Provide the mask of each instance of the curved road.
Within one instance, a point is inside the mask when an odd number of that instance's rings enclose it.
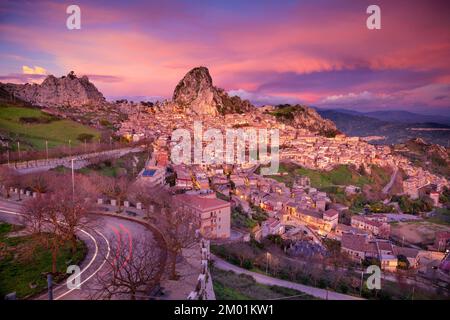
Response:
[[[387,185],[382,189],[382,192],[387,195],[390,190],[395,181],[397,175],[399,171],[398,167],[395,167],[394,170],[393,175],[392,173],[391,178]]]
[[[267,285],[274,285],[288,288],[300,291],[302,292],[321,299],[338,300],[362,300],[361,298],[349,295],[342,294],[335,292],[322,289],[284,280],[267,276],[263,274],[250,271],[231,264],[220,258],[214,255],[212,255],[214,262],[214,266],[220,269],[227,271],[232,271],[239,274],[244,274],[252,276],[256,282]]]
[[[54,287],[53,296],[55,300],[78,300],[91,299],[96,293],[96,273],[101,272],[106,260],[110,253],[110,249],[112,245],[111,241],[117,241],[125,243],[132,243],[134,237],[136,237],[146,232],[152,232],[154,238],[154,233],[142,224],[124,219],[108,216],[104,216],[96,215],[95,222],[95,227],[88,230],[80,230],[79,237],[87,245],[88,251],[84,260],[79,266],[81,270],[80,289],[69,289],[66,284],[66,281]],[[13,201],[0,200],[0,221],[16,224],[21,224],[20,204]],[[49,299],[46,292],[36,297],[36,299],[43,300]]]

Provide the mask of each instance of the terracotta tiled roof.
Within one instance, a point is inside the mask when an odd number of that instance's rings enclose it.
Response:
[[[182,195],[175,195],[174,197],[177,202],[177,200],[187,205],[195,208],[201,211],[208,211],[227,207],[231,206],[229,202],[220,199],[214,198],[209,198],[196,195],[180,194]]]
[[[407,248],[403,247],[394,246],[394,253],[397,255],[403,255],[408,258],[417,258],[418,254],[419,254],[419,250],[411,248]]]
[[[366,237],[361,235],[345,234],[343,234],[342,237],[341,244],[342,248],[347,249],[354,251],[356,251],[365,252],[366,250],[367,245],[366,241]]]
[[[377,241],[378,247],[380,250],[387,251],[393,251],[393,247],[391,243],[386,241]]]
[[[300,214],[322,219],[322,214],[320,212],[313,210],[303,209],[301,209],[299,210]]]
[[[330,218],[334,217],[339,214],[337,210],[331,209],[327,210],[326,210],[323,215],[325,216],[323,217],[327,217]]]

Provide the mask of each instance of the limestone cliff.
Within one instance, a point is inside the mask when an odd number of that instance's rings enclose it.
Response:
[[[200,115],[216,115],[230,113],[241,113],[249,111],[254,107],[249,101],[243,100],[236,96],[230,97],[223,89],[215,87],[208,69],[205,67],[196,67],[188,72],[178,84],[175,89],[173,95],[173,102],[182,110],[188,113]]]

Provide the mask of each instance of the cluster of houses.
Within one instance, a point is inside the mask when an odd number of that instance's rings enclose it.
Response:
[[[168,101],[154,103],[151,107],[144,105],[137,108],[127,108],[131,110],[128,114],[128,120],[122,122],[118,134],[130,140],[137,140],[151,137],[163,141],[170,150],[170,138],[174,129],[183,128],[192,131],[194,121],[202,121],[202,127],[220,129],[223,133],[228,128],[240,127],[265,128],[279,129],[280,133],[280,159],[293,161],[304,167],[317,170],[329,170],[338,165],[353,165],[357,167],[363,166],[368,173],[371,169],[371,165],[378,165],[384,167],[400,168],[406,173],[407,177],[403,182],[404,193],[414,198],[418,198],[420,188],[429,184],[436,185],[434,198],[438,204],[439,193],[443,187],[449,185],[445,178],[437,176],[410,163],[408,159],[398,154],[394,154],[388,146],[372,145],[358,137],[348,137],[344,135],[337,135],[332,138],[316,135],[303,128],[297,128],[277,121],[275,117],[265,112],[263,107],[251,113],[237,114],[227,114],[223,118],[208,116],[193,116],[180,111]]]
[[[379,261],[381,266],[381,269],[394,272],[399,264],[399,256],[402,256],[409,261],[409,268],[416,268],[419,264],[419,250],[411,248],[402,247],[392,244],[389,240],[374,238],[367,235],[347,233],[343,233],[341,241],[341,250],[345,253],[352,259],[358,262],[360,262],[366,259],[375,259]]]
[[[395,269],[398,264],[398,255],[405,256],[413,267],[418,264],[418,250],[395,246],[389,240],[390,227],[384,215],[356,215],[352,217],[350,225],[339,223],[339,214],[348,207],[331,202],[326,193],[311,187],[308,177],[300,177],[291,188],[273,179],[255,174],[251,169],[244,166],[208,165],[182,165],[170,165],[173,170],[175,178],[175,189],[183,193],[175,197],[201,219],[201,233],[212,239],[221,239],[230,237],[231,206],[240,206],[250,217],[256,206],[265,211],[268,217],[257,231],[264,237],[271,234],[285,234],[287,225],[305,225],[316,235],[335,239],[341,241],[341,250],[357,261],[373,257],[380,261],[383,269]],[[171,108],[169,103],[155,104],[150,110],[129,115],[129,120],[123,123],[119,133],[135,139],[151,137],[155,138],[155,160],[142,173],[143,178],[156,184],[161,182],[161,174],[169,164],[170,137],[174,129],[181,128],[192,130],[194,120],[203,122],[203,127],[216,128],[222,131],[232,127],[275,128],[280,129],[280,160],[292,161],[304,167],[316,170],[329,170],[339,164],[361,166],[369,173],[372,165],[402,169],[408,177],[403,181],[403,192],[413,198],[419,197],[421,188],[427,184],[436,186],[429,194],[437,206],[439,201],[439,193],[449,182],[445,179],[413,165],[406,158],[392,153],[389,147],[371,145],[359,138],[340,135],[331,138],[315,135],[304,129],[293,127],[279,122],[262,110],[246,114],[233,114],[225,115],[225,119],[207,116],[194,117]],[[360,192],[360,188],[346,185],[345,194],[354,194]],[[228,197],[229,201],[217,198],[216,192]]]

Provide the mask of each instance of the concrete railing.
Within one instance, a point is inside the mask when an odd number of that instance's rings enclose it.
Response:
[[[141,211],[144,209],[142,203],[138,202],[133,202],[129,200],[125,200],[119,203],[117,199],[113,199],[97,198],[97,205],[109,205],[113,207],[119,207],[119,204],[123,206],[123,208],[128,209]],[[0,184],[0,192],[6,192],[8,189],[10,195],[15,195],[26,198],[37,198],[38,193],[33,191],[22,188],[17,188],[11,187],[7,188],[6,186]],[[46,193],[41,193],[41,196],[46,196]]]
[[[215,299],[214,293],[212,287],[212,278],[211,278],[208,265],[211,257],[210,248],[210,241],[205,239],[201,238],[199,243],[200,245],[200,272],[197,279],[196,285],[193,291],[191,291],[187,298],[189,300],[202,300]],[[19,195],[25,198],[37,197],[38,193],[23,189],[10,187],[9,190],[11,195]],[[119,207],[116,199],[97,198],[97,205],[109,205],[113,207]],[[137,202],[135,205],[135,210],[141,211],[143,207],[141,203]],[[124,208],[130,208],[131,202],[126,199],[123,203]],[[0,185],[0,191],[6,191],[6,187],[4,185]],[[47,197],[48,195],[42,192],[41,196]],[[141,221],[145,223],[149,221]],[[135,221],[142,222],[137,220]]]
[[[209,271],[208,265],[210,258],[210,241],[205,239],[200,240],[201,270],[199,276],[198,276],[195,289],[188,295],[187,300],[207,300],[212,298],[208,292],[207,288],[208,282],[212,281]]]
[[[61,158],[51,158],[47,159],[31,160],[19,162],[12,162],[8,164],[0,164],[3,166],[18,170],[43,167],[53,167],[61,165],[65,165],[70,164],[71,160],[74,159],[74,161],[86,161],[93,158],[104,156],[112,156],[119,155],[123,152],[127,151],[132,152],[142,150],[138,147],[125,147],[127,148],[122,148],[110,150],[96,152],[63,157]]]

